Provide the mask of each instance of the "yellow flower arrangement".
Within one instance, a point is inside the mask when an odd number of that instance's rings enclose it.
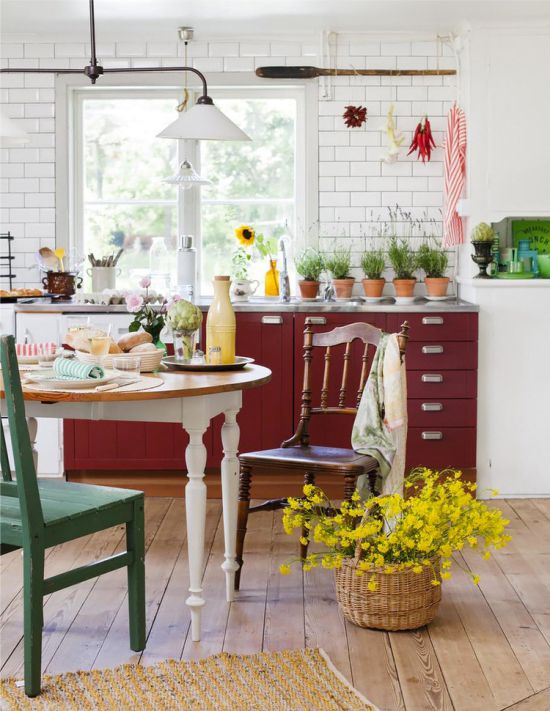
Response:
[[[234,229],[235,236],[239,243],[245,247],[249,247],[253,245],[256,237],[255,230],[250,226],[246,225],[242,225]]]
[[[388,573],[408,569],[420,574],[425,567],[433,567],[434,558],[441,558],[442,580],[451,578],[452,554],[467,545],[483,551],[483,558],[490,558],[489,548],[501,549],[511,538],[505,531],[509,523],[498,509],[493,509],[475,498],[476,485],[462,480],[461,472],[452,470],[438,472],[423,468],[414,470],[405,482],[406,489],[415,488],[414,495],[405,498],[397,494],[374,496],[362,502],[357,490],[350,501],[344,501],[339,509],[335,509],[322,490],[312,485],[303,486],[304,498],[289,498],[283,517],[285,533],[290,534],[298,527],[302,532],[301,543],[313,541],[325,547],[321,552],[310,553],[302,563],[305,570],[320,565],[325,568],[340,568],[344,558],[355,557],[357,547],[360,551],[356,572],[357,576],[372,571]],[[377,589],[376,576],[371,575],[367,588],[373,592]],[[479,575],[467,571],[475,585],[479,584]],[[286,574],[290,572],[289,564],[283,564],[280,571]],[[440,585],[439,576],[434,572],[433,585]]]

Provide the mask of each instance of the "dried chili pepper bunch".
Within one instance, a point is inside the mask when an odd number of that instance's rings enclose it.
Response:
[[[343,115],[344,122],[348,128],[356,127],[360,127],[366,122],[367,118],[367,108],[360,106],[352,106],[350,105],[345,107],[345,111]]]
[[[418,154],[417,159],[421,158],[423,163],[427,160],[430,161],[432,149],[436,147],[435,141],[434,141],[429,120],[427,116],[426,116],[418,123],[407,155],[410,155],[414,151],[418,150]]]

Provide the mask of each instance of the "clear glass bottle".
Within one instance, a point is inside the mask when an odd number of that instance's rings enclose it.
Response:
[[[158,236],[153,238],[153,242],[149,254],[149,266],[151,278],[151,287],[156,291],[164,295],[169,293],[170,283],[174,260],[167,249],[164,237]]]
[[[213,281],[214,297],[208,312],[206,324],[206,353],[209,354],[212,347],[221,347],[221,363],[226,364],[231,364],[235,362],[235,351],[236,323],[235,314],[229,297],[230,281],[230,276],[215,276]]]

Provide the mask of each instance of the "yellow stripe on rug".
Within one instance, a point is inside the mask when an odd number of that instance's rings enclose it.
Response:
[[[166,661],[150,666],[123,665],[116,668],[86,672],[75,672],[43,677],[41,695],[33,699],[26,697],[20,684],[11,678],[2,681],[0,689],[2,708],[11,711],[39,709],[43,711],[112,711],[116,709],[131,711],[268,711],[379,711],[346,681],[344,676],[337,671],[324,651],[319,649],[305,649],[240,656],[224,653],[196,661]]]

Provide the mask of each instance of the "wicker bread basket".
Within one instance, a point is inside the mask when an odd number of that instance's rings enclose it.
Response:
[[[359,561],[356,557],[344,559],[342,567],[335,570],[336,580],[336,597],[345,618],[358,626],[393,631],[415,629],[425,625],[433,620],[437,612],[441,597],[441,585],[434,586],[431,582],[434,578],[440,581],[440,558],[431,559],[432,565],[424,567],[421,573],[415,573],[409,569],[385,574],[381,568],[374,568],[360,576],[356,575],[356,569]],[[375,575],[378,586],[376,591],[368,591],[367,584]]]

